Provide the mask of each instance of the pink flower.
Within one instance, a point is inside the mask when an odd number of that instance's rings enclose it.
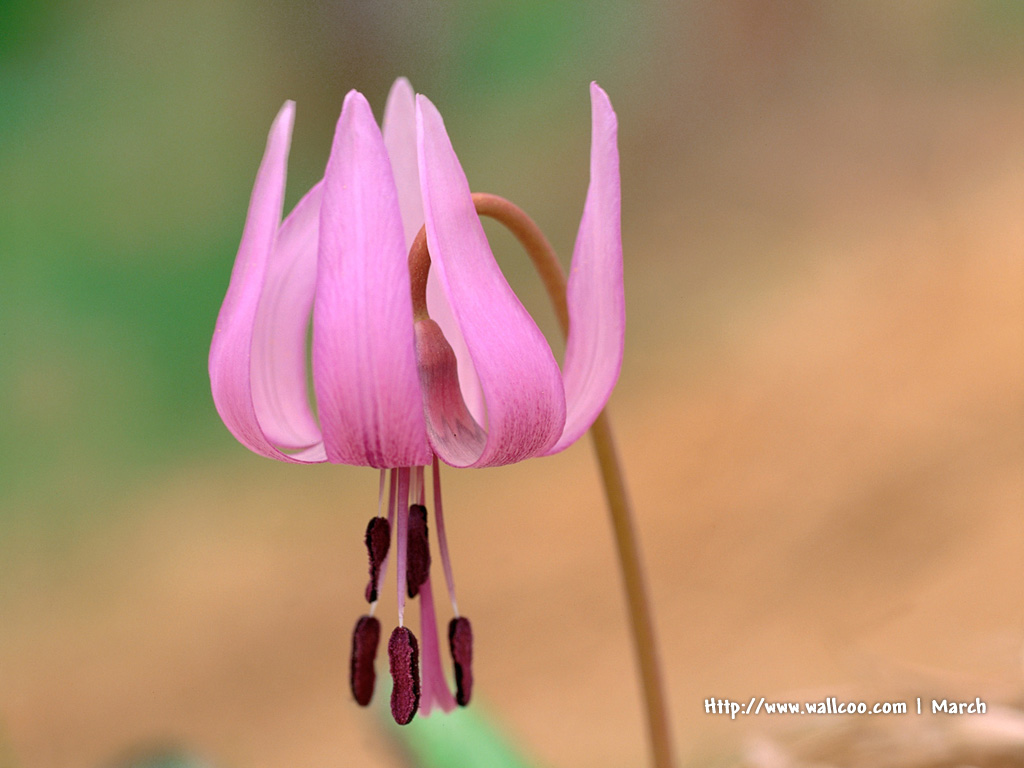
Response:
[[[470,195],[470,188],[435,106],[399,78],[389,96],[381,131],[364,96],[353,90],[346,96],[324,176],[281,222],[294,104],[288,101],[275,119],[253,190],[243,237],[211,345],[209,368],[215,405],[226,426],[249,450],[274,459],[297,463],[328,462],[375,467],[382,471],[380,513],[387,498],[388,518],[374,517],[366,534],[371,563],[370,614],[356,626],[352,659],[353,691],[362,704],[372,691],[379,624],[372,616],[393,522],[398,521],[399,628],[392,637],[393,713],[406,723],[416,711],[455,705],[441,669],[429,574],[425,505],[424,467],[433,465],[435,519],[443,564],[454,608],[454,587],[444,534],[436,457],[455,467],[497,466],[564,450],[586,431],[607,402],[621,367],[624,320],[616,118],[606,95],[595,83],[591,87],[593,127],[590,183],[567,285],[571,328],[561,371],[547,342],[506,281],[491,252]],[[424,224],[432,263],[426,294],[431,318],[413,318],[408,261],[411,242]],[[470,627],[456,609],[450,632],[461,704],[468,700],[472,677]],[[421,599],[423,686],[418,681],[416,639],[403,625],[405,593]],[[307,396],[307,332],[312,314],[312,384],[318,419]]]

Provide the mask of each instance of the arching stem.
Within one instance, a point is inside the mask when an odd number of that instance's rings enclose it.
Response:
[[[590,430],[609,509],[630,617],[633,639],[640,670],[654,768],[673,768],[673,761],[667,705],[656,647],[652,616],[643,574],[632,509],[606,410],[596,418]],[[472,197],[478,214],[495,219],[513,234],[528,254],[545,287],[563,333],[567,336],[569,329],[565,274],[552,247],[538,227],[527,214],[506,199],[486,193],[474,193]],[[430,264],[424,227],[421,229],[410,250],[409,261],[414,316],[417,320],[426,318],[426,282]]]

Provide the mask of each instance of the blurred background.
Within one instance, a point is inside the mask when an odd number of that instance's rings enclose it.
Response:
[[[794,725],[765,717],[732,721],[704,714],[705,698],[983,699],[1012,706],[1024,689],[1024,462],[1024,5],[1013,1],[818,4],[743,0],[677,2],[374,2],[6,0],[0,7],[0,767],[117,766],[130,753],[180,746],[224,766],[403,765],[403,756],[377,712],[356,708],[346,687],[349,640],[366,580],[362,531],[376,507],[377,474],[356,467],[289,467],[251,455],[223,428],[210,399],[206,357],[270,122],[285,99],[298,102],[286,206],[321,176],[344,93],[361,89],[380,115],[391,81],[404,74],[441,109],[473,189],[506,195],[533,215],[567,262],[587,187],[590,80],[606,88],[619,114],[628,323],[625,367],[610,406],[635,502],[657,617],[678,752],[687,764],[737,756],[752,737]],[[559,456],[500,469],[445,473],[446,510],[461,608],[475,622],[478,709],[538,765],[640,766],[646,752],[637,683],[608,523],[589,447],[584,441]],[[494,251],[529,308],[553,328],[539,288],[511,238],[493,230]]]

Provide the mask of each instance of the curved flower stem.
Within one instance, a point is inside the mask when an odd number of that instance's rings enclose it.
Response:
[[[590,429],[611,518],[630,616],[633,638],[640,669],[654,768],[670,768],[674,765],[666,701],[655,640],[652,615],[646,589],[633,521],[634,517],[606,410],[601,412]],[[568,336],[569,318],[566,296],[566,277],[553,249],[541,231],[525,212],[504,198],[486,193],[473,193],[472,197],[478,214],[495,219],[512,233],[527,252],[545,287],[563,333]],[[410,251],[409,260],[414,314],[419,320],[426,316],[426,279],[429,268],[425,231],[422,227]]]

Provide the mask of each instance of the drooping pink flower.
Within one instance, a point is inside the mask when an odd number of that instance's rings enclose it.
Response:
[[[467,704],[471,691],[472,632],[457,608],[441,504],[438,458],[455,467],[497,466],[564,450],[586,431],[607,402],[621,367],[624,321],[616,117],[604,92],[592,83],[591,178],[567,283],[570,327],[564,364],[560,369],[545,338],[505,280],[488,246],[466,179],[436,108],[401,78],[391,89],[381,131],[364,96],[353,90],[346,96],[324,176],[281,222],[294,104],[288,101],[275,119],[253,190],[243,236],[211,346],[209,366],[214,402],[225,425],[242,444],[263,456],[294,463],[333,462],[381,469],[379,505],[365,536],[370,559],[369,612],[355,627],[350,670],[354,697],[365,705],[373,691],[380,623],[373,615],[394,527],[399,588],[399,625],[388,644],[393,678],[392,712],[401,723],[436,707],[447,711],[456,705],[441,666],[431,583],[424,468],[432,465],[434,526],[455,617],[448,628],[459,704]],[[431,259],[427,296],[430,320],[413,319],[407,254],[417,233],[424,225]],[[422,648],[404,624],[405,595],[420,599]],[[317,417],[308,398],[307,334],[312,317],[312,381]]]

